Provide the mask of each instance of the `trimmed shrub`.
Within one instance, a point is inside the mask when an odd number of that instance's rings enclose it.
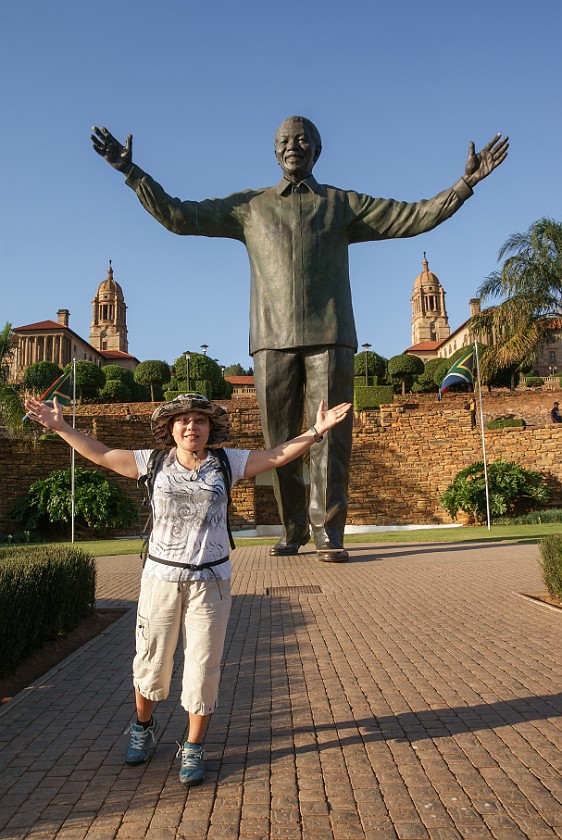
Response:
[[[99,391],[99,398],[105,403],[125,403],[131,400],[132,396],[132,389],[125,381],[116,379],[107,379],[104,386]]]
[[[361,411],[365,409],[379,408],[382,404],[392,404],[394,397],[394,390],[392,386],[361,386],[356,386],[354,390],[354,410]]]
[[[544,385],[544,379],[538,376],[526,376],[525,379],[525,386],[529,388],[535,388],[540,387]]]
[[[558,508],[548,508],[534,511],[524,514],[508,518],[497,518],[493,521],[495,525],[518,525],[554,523],[562,522],[562,510]]]
[[[93,557],[74,547],[62,548],[58,547],[0,548],[0,676],[4,676],[14,670],[23,659],[32,654],[48,641],[74,629],[81,620],[91,613],[95,599],[96,566]]]
[[[190,380],[191,392],[201,394],[211,401],[212,397],[212,384],[207,380]],[[164,390],[164,397],[166,401],[171,401],[183,393],[185,393],[185,386],[183,390]]]
[[[165,383],[169,382],[171,374],[169,365],[165,362],[160,360],[146,360],[138,365],[134,373],[134,381],[150,389],[151,401],[159,400],[162,392],[162,388]]]
[[[486,429],[492,430],[497,429],[512,427],[520,427],[525,428],[526,424],[524,420],[520,418],[497,418],[497,419],[486,422]]]
[[[54,381],[62,375],[62,370],[56,363],[49,361],[39,361],[32,364],[25,369],[22,379],[22,384],[25,390],[40,394],[52,385]]]
[[[542,577],[548,592],[553,598],[562,601],[562,535],[550,535],[539,542],[539,546],[541,557],[540,563],[541,567]]]

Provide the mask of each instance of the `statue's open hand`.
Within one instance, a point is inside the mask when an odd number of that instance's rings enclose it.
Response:
[[[100,127],[94,126],[91,138],[94,150],[100,155],[106,159],[111,166],[127,175],[132,165],[132,135],[128,135],[124,147],[104,126]]]
[[[475,144],[471,140],[469,143],[469,152],[466,164],[464,179],[470,187],[475,187],[473,186],[487,176],[506,159],[509,144],[508,137],[502,137],[499,132],[479,153],[475,153]]]

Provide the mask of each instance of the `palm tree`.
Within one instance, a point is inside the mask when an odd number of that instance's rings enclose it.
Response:
[[[0,332],[0,422],[7,429],[10,436],[21,437],[25,429],[23,418],[25,410],[17,387],[9,382],[9,373],[11,357],[14,351],[14,337],[11,324],[7,322]]]
[[[470,325],[474,335],[488,335],[493,339],[492,345],[483,356],[483,365],[489,373],[518,364],[525,366],[531,365],[540,349],[552,339],[554,330],[559,332],[562,315],[562,224],[552,219],[542,218],[535,222],[526,233],[516,233],[509,237],[500,250],[497,261],[505,260],[501,269],[489,275],[477,292],[483,302],[495,298],[505,298],[496,306],[489,307],[471,318]]]

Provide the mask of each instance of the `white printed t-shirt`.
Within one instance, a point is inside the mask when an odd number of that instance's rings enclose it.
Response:
[[[230,549],[227,528],[227,494],[224,479],[217,460],[210,448],[206,458],[196,470],[189,470],[178,463],[175,447],[165,457],[155,476],[152,502],[153,526],[148,549],[150,555],[168,561],[198,565],[227,557]],[[210,569],[193,571],[156,562],[147,557],[143,575],[161,580],[174,581],[191,579],[196,580],[231,579],[231,560]],[[232,485],[243,477],[249,450],[225,449],[232,469]],[[134,450],[139,478],[146,475],[148,461],[153,450]]]

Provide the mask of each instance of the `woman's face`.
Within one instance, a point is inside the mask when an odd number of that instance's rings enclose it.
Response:
[[[209,438],[211,430],[211,422],[209,416],[204,413],[196,411],[188,411],[173,418],[171,422],[171,433],[175,443],[180,448],[195,452],[205,448]]]

